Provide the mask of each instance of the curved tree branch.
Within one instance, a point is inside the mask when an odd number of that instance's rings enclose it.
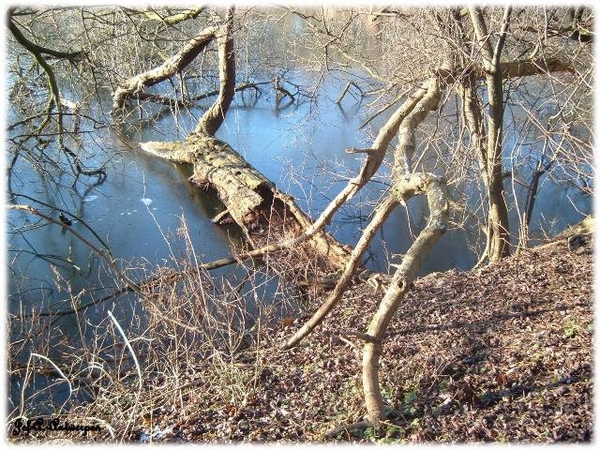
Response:
[[[152,8],[148,8],[141,11],[146,19],[163,23],[167,26],[173,26],[190,19],[194,19],[206,9],[206,6],[201,6],[186,10],[180,13],[163,16],[156,11]],[[133,12],[137,12],[139,11],[130,10],[127,8],[122,8]]]
[[[235,93],[235,59],[233,35],[233,28],[234,8],[230,7],[227,12],[225,24],[219,30],[216,36],[218,43],[219,67],[220,88],[218,97],[210,108],[204,113],[194,131],[196,133],[214,135],[225,119],[225,117]]]
[[[349,185],[341,194],[346,191],[351,192],[351,188],[364,185],[372,176],[378,168],[385,153],[387,146],[395,134],[399,133],[399,143],[396,152],[396,163],[394,167],[394,180],[399,176],[395,174],[398,166],[405,167],[403,161],[405,155],[412,154],[411,147],[414,152],[414,129],[439,102],[440,94],[439,82],[438,78],[432,78],[392,116],[381,130],[376,140],[368,154],[367,160],[357,179],[363,184]],[[288,349],[296,345],[318,325],[340,300],[362,257],[377,230],[400,201],[389,197],[379,205],[371,222],[362,235],[354,250],[342,276],[332,293],[319,309],[315,312],[309,321],[289,339],[284,348]],[[335,203],[331,201],[330,206]]]
[[[439,238],[445,231],[449,213],[446,187],[443,179],[432,174],[424,173],[405,174],[400,180],[394,182],[393,196],[397,202],[404,201],[413,196],[423,194],[427,195],[430,217],[426,227],[412,244],[394,275],[383,299],[367,330],[367,338],[363,352],[363,386],[369,421],[373,426],[377,426],[385,415],[383,400],[380,389],[378,372],[379,360],[382,350],[382,342],[387,328],[401,301],[409,290],[412,282],[416,278],[423,261]]]
[[[203,30],[196,36],[187,42],[181,50],[162,64],[146,72],[137,75],[127,80],[118,87],[113,96],[112,114],[114,114],[124,106],[126,100],[142,92],[143,89],[157,84],[177,74],[197,57],[217,35],[220,27],[212,26]]]

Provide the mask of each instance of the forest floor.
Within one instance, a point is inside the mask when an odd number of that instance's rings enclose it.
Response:
[[[499,263],[469,272],[433,273],[418,280],[391,323],[381,359],[380,373],[383,396],[393,412],[390,421],[380,429],[344,430],[343,425],[360,421],[365,413],[361,384],[361,342],[351,334],[365,329],[383,294],[367,284],[357,284],[345,294],[342,304],[298,347],[285,352],[279,348],[310,315],[282,321],[279,326],[261,331],[260,345],[250,350],[247,362],[238,362],[238,379],[253,379],[252,385],[238,401],[210,388],[200,369],[194,377],[199,387],[187,398],[194,410],[187,418],[177,417],[177,410],[153,417],[153,428],[142,425],[134,430],[135,439],[175,442],[321,442],[326,441],[431,443],[436,442],[570,442],[591,440],[593,427],[593,242],[590,234],[568,245],[566,237],[528,250]]]
[[[580,442],[593,440],[593,234],[581,234],[567,239],[566,235],[485,268],[464,272],[432,273],[416,281],[390,324],[380,362],[380,380],[385,402],[392,414],[380,429],[343,427],[361,421],[365,414],[361,377],[362,344],[355,334],[365,330],[384,293],[365,282],[352,285],[338,306],[315,331],[294,348],[285,352],[281,347],[306,320],[326,294],[314,299],[301,317],[276,317],[252,330],[241,351],[223,359],[217,351],[200,356],[175,335],[187,331],[146,333],[130,341],[147,342],[150,353],[140,353],[145,378],[125,376],[125,382],[100,386],[96,400],[72,409],[67,418],[74,423],[100,423],[105,431],[61,436],[62,441],[193,443],[252,443],[377,442],[406,443],[517,442],[521,443]],[[57,438],[56,432],[20,435],[14,440],[46,442]],[[159,323],[181,303],[181,296],[175,296],[173,305],[159,311]],[[161,347],[161,334],[174,345]],[[192,308],[193,299],[182,308]]]

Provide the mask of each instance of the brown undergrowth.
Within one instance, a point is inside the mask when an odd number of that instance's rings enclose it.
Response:
[[[390,326],[381,361],[381,386],[391,413],[389,422],[380,429],[344,430],[343,425],[359,421],[365,413],[360,378],[362,344],[352,333],[363,332],[383,293],[364,283],[356,283],[345,295],[341,305],[298,347],[284,352],[280,346],[308,318],[313,306],[298,314],[298,304],[286,303],[296,292],[272,293],[260,288],[268,277],[258,277],[254,267],[243,282],[228,286],[226,279],[217,287],[208,274],[200,273],[176,285],[158,282],[148,288],[142,312],[147,318],[137,333],[121,340],[122,376],[98,371],[93,398],[69,409],[69,421],[96,419],[104,428],[84,435],[73,433],[67,439],[112,442],[313,442],[318,441],[399,442],[519,442],[588,441],[592,438],[593,259],[591,235],[572,243],[564,237],[476,271],[433,273],[417,281]],[[56,439],[56,435],[30,435],[27,440]],[[310,305],[316,305],[323,293],[313,291]],[[130,360],[131,351],[137,355],[137,362]],[[298,261],[290,259],[290,271]]]

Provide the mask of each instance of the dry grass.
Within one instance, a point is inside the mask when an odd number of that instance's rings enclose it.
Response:
[[[63,417],[71,423],[101,425],[102,431],[89,432],[84,438],[104,442],[130,441],[132,430],[147,427],[149,440],[163,415],[176,413],[182,419],[191,419],[200,405],[204,408],[225,400],[232,404],[241,404],[250,397],[259,381],[264,362],[257,354],[265,327],[277,326],[282,315],[294,307],[283,283],[264,264],[252,262],[220,275],[211,274],[198,268],[201,263],[194,252],[185,221],[178,234],[185,250],[167,266],[137,272],[146,274],[139,302],[130,293],[98,306],[94,311],[97,321],[84,313],[73,314],[69,320],[37,315],[21,320],[15,316],[10,342],[9,369],[13,377],[12,384],[21,386],[19,400],[9,415],[9,434],[18,418]],[[15,440],[47,442],[82,438],[81,433],[58,433],[50,431],[11,436]],[[58,289],[67,284],[57,271],[56,284]],[[80,299],[63,290],[75,308]],[[75,329],[65,330],[69,323]]]

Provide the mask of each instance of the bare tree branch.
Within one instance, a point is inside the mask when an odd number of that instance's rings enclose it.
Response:
[[[175,75],[183,69],[201,53],[212,40],[216,38],[220,27],[216,26],[212,26],[204,29],[198,35],[187,42],[179,52],[159,66],[146,72],[137,75],[129,79],[123,83],[117,88],[113,96],[113,114],[122,108],[126,100],[132,96],[142,92],[146,88],[157,84]]]

